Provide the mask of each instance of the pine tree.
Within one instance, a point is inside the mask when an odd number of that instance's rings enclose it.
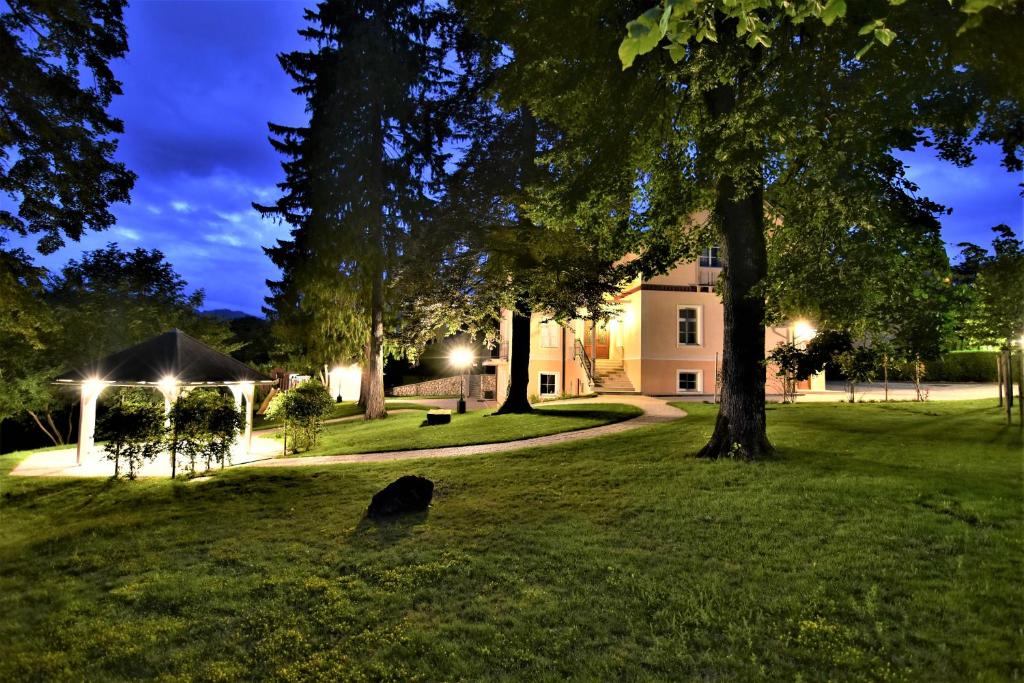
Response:
[[[444,65],[444,11],[422,3],[403,0],[329,0],[306,12],[307,27],[300,32],[314,48],[282,55],[279,62],[296,83],[295,91],[306,98],[309,124],[299,128],[270,124],[274,148],[285,157],[282,196],[273,206],[256,205],[257,210],[292,224],[292,237],[266,252],[285,274],[268,304],[282,317],[300,313],[321,320],[339,320],[329,308],[340,305],[362,320],[352,334],[338,336],[351,354],[367,340],[358,333],[366,328],[369,340],[365,361],[365,418],[384,418],[383,371],[386,328],[389,324],[391,283],[400,269],[406,241],[431,204],[430,185],[442,170],[441,140],[445,134],[444,117],[438,114],[438,91],[448,78]],[[278,310],[283,301],[293,302],[291,311]]]

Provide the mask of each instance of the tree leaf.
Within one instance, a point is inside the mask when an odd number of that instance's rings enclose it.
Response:
[[[858,32],[858,35],[867,35],[871,33],[876,29],[883,25],[880,20],[874,20],[869,22],[861,27]]]
[[[624,70],[631,67],[637,56],[645,54],[654,49],[665,34],[660,25],[662,11],[656,7],[647,11],[635,20],[627,24],[627,35],[619,46],[618,54]]]
[[[997,5],[999,0],[968,0],[960,7],[960,11],[967,14],[975,14],[980,12],[988,7]]]
[[[686,54],[686,51],[684,46],[677,43],[673,43],[666,47],[670,57],[674,63],[678,63],[684,59]]]
[[[874,31],[874,37],[885,46],[889,46],[896,36],[896,32],[884,27]]]
[[[826,26],[832,25],[836,19],[844,17],[846,12],[846,4],[844,0],[830,0],[822,10],[821,19]]]

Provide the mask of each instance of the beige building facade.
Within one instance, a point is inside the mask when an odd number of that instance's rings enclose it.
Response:
[[[593,393],[637,393],[660,396],[711,396],[717,395],[724,335],[723,307],[715,288],[721,269],[717,248],[706,249],[698,260],[680,263],[666,274],[631,282],[615,298],[619,310],[611,319],[594,327],[589,321],[574,320],[562,325],[535,311],[531,325],[529,396],[542,399]],[[486,363],[494,366],[499,400],[507,394],[512,312],[503,312],[498,353]],[[777,344],[789,341],[804,342],[814,333],[804,323],[766,329],[765,352],[769,353]],[[766,393],[781,394],[781,382],[769,367]],[[802,390],[824,390],[824,376],[817,376],[797,387]]]

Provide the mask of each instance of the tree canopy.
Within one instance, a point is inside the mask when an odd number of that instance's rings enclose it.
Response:
[[[39,235],[38,250],[50,254],[64,244],[66,237],[77,241],[86,230],[103,230],[115,222],[108,205],[128,200],[135,176],[114,159],[118,134],[123,133],[123,123],[106,111],[113,97],[122,91],[108,63],[126,54],[127,40],[122,18],[125,0],[7,0],[0,11],[0,113],[0,191],[11,203],[0,202],[0,230],[19,235]]]
[[[892,215],[931,214],[938,208],[918,196],[896,152],[934,144],[943,159],[967,165],[975,141],[1000,141],[1009,168],[1020,168],[1021,84],[1008,75],[1022,72],[1022,9],[1012,3],[984,10],[1000,16],[964,28],[965,14],[943,2],[871,2],[852,5],[776,2],[665,2],[643,14],[633,6],[598,1],[583,5],[532,0],[506,5],[464,0],[458,3],[481,31],[506,45],[509,60],[496,82],[503,101],[527,106],[561,133],[543,160],[552,174],[537,216],[541,220],[555,213],[628,236],[641,255],[636,266],[649,273],[662,271],[704,244],[720,241],[725,264],[722,293],[726,322],[722,402],[714,436],[702,454],[756,457],[771,451],[765,433],[763,347],[771,264],[785,248],[835,250],[810,255],[813,264],[842,267],[833,256],[849,252],[863,234],[905,230],[908,224]],[[863,51],[871,39],[883,44]]]

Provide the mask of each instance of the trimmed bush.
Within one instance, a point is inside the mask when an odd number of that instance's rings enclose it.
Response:
[[[926,361],[924,378],[925,382],[997,382],[997,351],[962,351],[945,354],[934,360]],[[913,381],[912,364],[902,364],[889,369],[889,378],[893,381]]]
[[[153,460],[162,450],[164,433],[164,417],[162,407],[154,403],[151,396],[138,390],[121,391],[120,396],[107,410],[98,425],[97,433],[106,443],[104,447],[108,459],[113,460],[115,465],[114,479],[120,477],[122,460],[128,465],[128,479],[134,480],[140,467],[146,462]]]
[[[329,415],[334,404],[334,400],[319,381],[309,380],[296,387],[275,396],[264,415],[271,419],[283,418],[285,433],[292,431],[292,441],[291,450],[296,453],[316,446],[325,419]]]
[[[223,467],[230,456],[230,449],[237,433],[245,423],[242,413],[235,405],[231,397],[210,389],[195,389],[179,397],[172,406],[171,415],[174,459],[183,459],[191,476],[195,476],[197,459],[203,458],[208,471],[216,461]]]

